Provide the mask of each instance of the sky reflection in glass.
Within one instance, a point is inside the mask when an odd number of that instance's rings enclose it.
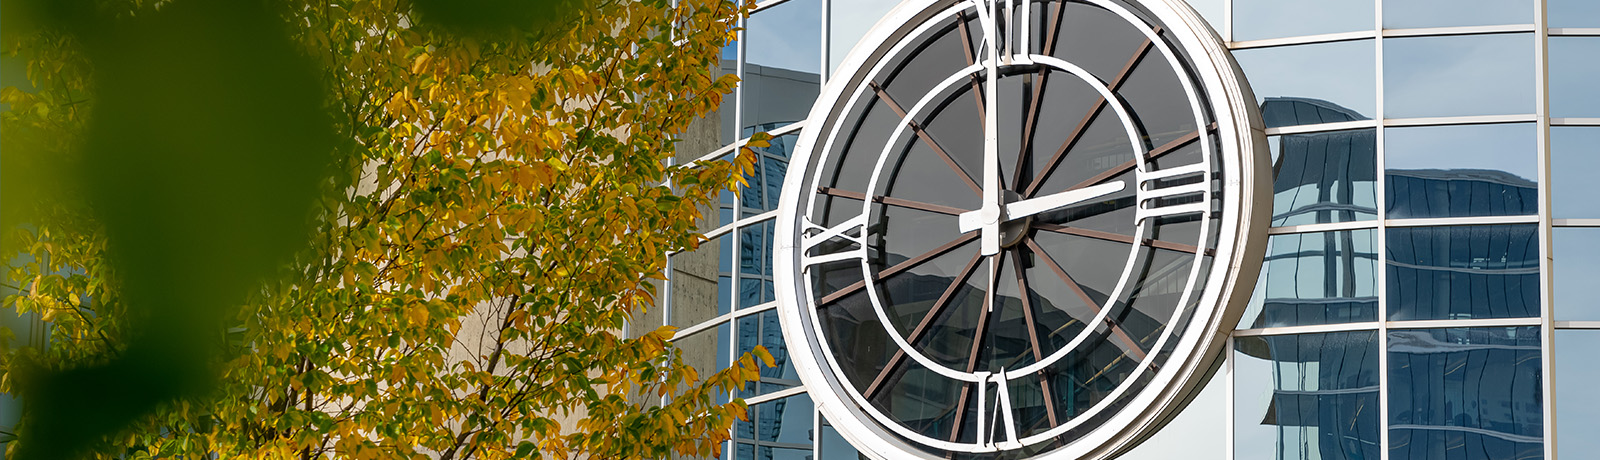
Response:
[[[1371,119],[1375,112],[1375,51],[1372,39],[1342,42],[1240,50],[1233,54],[1245,72],[1258,103],[1263,105],[1263,117],[1269,127]]]
[[[1551,177],[1553,218],[1600,218],[1600,200],[1593,199],[1600,196],[1600,181],[1594,180],[1594,171],[1600,171],[1600,127],[1552,127],[1550,135]]]
[[[1384,39],[1384,76],[1385,118],[1399,118],[1523,114],[1534,113],[1534,90],[1533,41],[1530,34],[1496,34]]]

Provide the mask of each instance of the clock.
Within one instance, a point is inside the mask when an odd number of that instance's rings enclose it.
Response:
[[[775,275],[784,336],[797,371],[823,415],[861,450],[879,458],[1103,458],[1125,450],[1169,419],[1215,369],[1229,329],[1237,321],[1259,270],[1271,197],[1262,122],[1241,71],[1201,18],[1179,0],[907,0],[876,26],[842,64],[810,112],[788,173],[776,224]]]

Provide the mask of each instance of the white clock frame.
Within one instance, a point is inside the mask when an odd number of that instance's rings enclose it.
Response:
[[[1264,251],[1271,199],[1265,134],[1255,101],[1238,66],[1198,14],[1180,0],[1144,0],[1139,3],[1163,25],[1171,38],[1190,55],[1190,64],[1215,115],[1215,131],[1221,140],[1220,169],[1226,181],[1220,189],[1221,223],[1215,258],[1190,327],[1179,337],[1172,357],[1128,405],[1097,427],[1060,448],[1032,457],[1040,459],[1104,458],[1127,449],[1161,425],[1200,388],[1220,353],[1252,290]],[[830,229],[810,225],[802,215],[813,203],[815,177],[807,177],[819,155],[818,140],[835,138],[826,122],[836,113],[847,113],[868,80],[904,48],[944,16],[975,7],[981,14],[995,3],[1010,5],[1018,0],[906,0],[879,22],[844,60],[813,107],[790,164],[778,213],[774,253],[776,292],[784,336],[794,366],[819,409],[848,441],[875,458],[943,458],[907,444],[901,437],[944,451],[975,453],[1005,451],[1052,440],[1106,407],[1104,403],[1046,432],[1016,440],[1015,434],[1004,442],[957,443],[928,438],[883,417],[851,384],[829,369],[838,369],[824,343],[804,275],[805,268],[820,262],[803,255],[812,242],[866,228],[867,211],[849,222]],[[1040,64],[1074,75],[1108,97],[1111,91],[1078,66],[1052,57],[1029,54],[1024,40],[1018,40],[1022,53],[987,57],[944,80],[909,110],[904,118],[913,120],[933,95],[979,71],[993,76],[1000,62]],[[958,372],[929,362],[922,365],[950,379],[989,384],[1006,374]],[[1136,184],[1141,184],[1137,218],[1142,228],[1146,213],[1143,183],[1181,168],[1147,173],[1141,160]],[[1168,62],[1183,75],[1177,55],[1148,28],[1140,28]],[[1011,372],[1024,374],[1050,364],[1080,344],[1090,328],[1050,358]],[[1143,21],[1111,0],[1076,0],[1106,8],[1134,25]],[[1137,138],[1136,129],[1121,104],[1110,103],[1131,138]],[[1180,78],[1197,116],[1203,109],[1189,78]],[[911,359],[925,359],[897,333],[888,333]],[[884,149],[891,149],[907,128],[901,123]],[[844,258],[865,258],[867,244],[861,244],[857,254],[832,254]],[[986,128],[986,149],[993,150],[995,128]],[[876,298],[872,300],[883,324],[890,323]],[[1195,280],[1192,275],[1183,298],[1191,296]],[[978,391],[979,412],[983,412],[985,391]],[[881,164],[868,187],[875,191]],[[1131,258],[1117,289],[1127,282]],[[1211,142],[1202,142],[1210,162]],[[981,22],[990,38],[991,23]],[[1007,410],[1001,423],[1012,423]],[[1030,34],[1023,19],[1022,36]],[[986,98],[993,114],[994,98]],[[995,78],[984,78],[992,87]]]

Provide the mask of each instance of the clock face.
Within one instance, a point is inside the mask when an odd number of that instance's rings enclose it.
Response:
[[[1177,0],[970,1],[910,0],[880,23],[835,75],[802,132],[779,212],[775,264],[786,339],[799,372],[822,410],[858,446],[889,458],[926,457],[1087,458],[1113,454],[1166,418],[1208,372],[1221,348],[1220,329],[1234,322],[1259,265],[1268,197],[1259,118],[1237,69],[1198,16]]]

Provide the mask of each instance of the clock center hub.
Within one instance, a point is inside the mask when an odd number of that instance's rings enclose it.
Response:
[[[1000,226],[1000,246],[1004,248],[1011,248],[1023,241],[1023,237],[1027,234],[1032,221],[1034,217],[1031,215],[1024,218],[1011,220],[1004,220]],[[1016,191],[1006,190],[1002,192],[1002,200],[1007,205],[1021,200],[1021,197]]]

